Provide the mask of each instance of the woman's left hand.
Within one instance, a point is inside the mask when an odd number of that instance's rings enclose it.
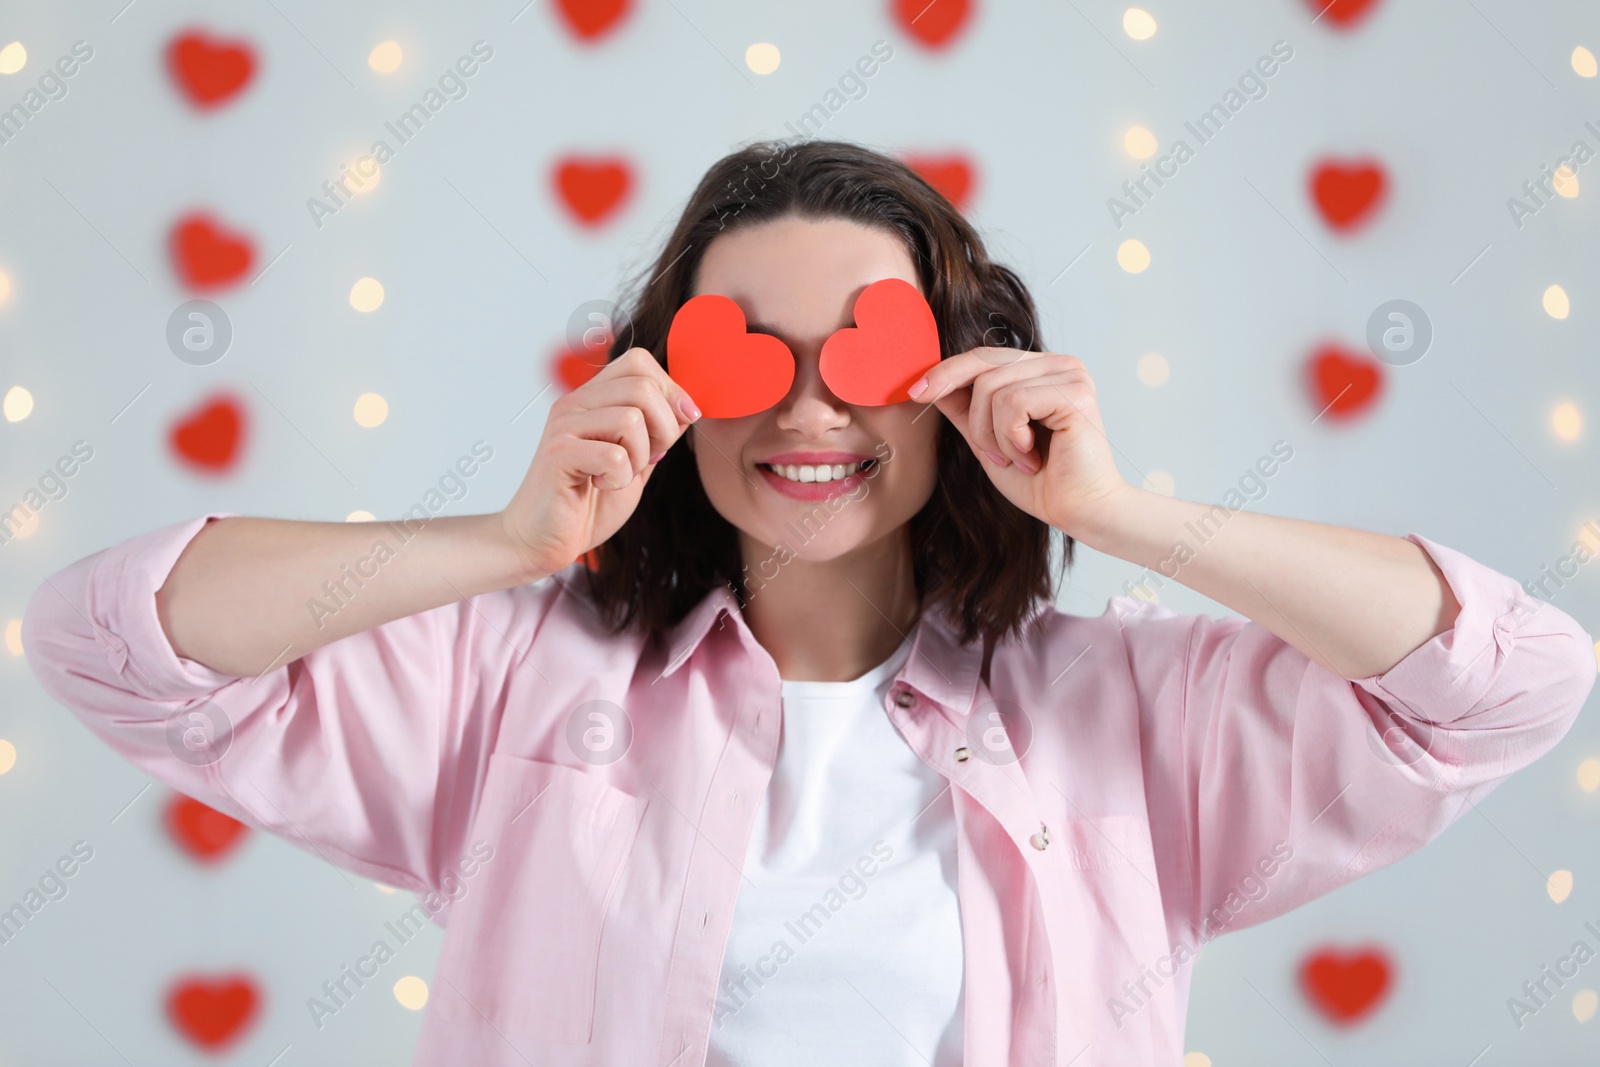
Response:
[[[1129,487],[1117,470],[1098,410],[1094,383],[1082,362],[1073,356],[985,346],[944,359],[927,373],[928,388],[914,400],[935,405],[955,426],[975,452],[990,479],[1012,503],[1037,518],[1073,536],[1106,500]]]

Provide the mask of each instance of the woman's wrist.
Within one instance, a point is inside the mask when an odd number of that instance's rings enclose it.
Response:
[[[1052,524],[1081,544],[1109,555],[1129,558],[1123,553],[1131,547],[1130,534],[1140,528],[1139,515],[1148,508],[1149,498],[1157,495],[1120,481],[1115,488],[1096,495],[1074,508],[1074,514],[1067,520]]]
[[[537,556],[523,538],[519,536],[509,519],[505,510],[481,516],[486,522],[483,534],[495,542],[495,550],[508,560],[514,578],[506,584],[514,586],[533,584],[560,569]]]

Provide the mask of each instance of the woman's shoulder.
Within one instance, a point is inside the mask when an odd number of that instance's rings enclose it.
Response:
[[[459,599],[435,610],[450,616],[460,630],[484,631],[486,638],[526,649],[535,637],[546,645],[556,644],[571,650],[584,645],[611,644],[615,640],[589,590],[585,565],[579,560],[552,574],[532,582]]]
[[[1248,621],[1241,618],[1219,618],[1205,613],[1180,612],[1158,602],[1133,596],[1116,596],[1108,599],[1099,614],[1080,613],[1054,601],[1042,607],[1027,627],[1009,642],[1018,645],[1087,640],[1128,640],[1157,639],[1186,634],[1198,624],[1239,624]]]
[[[991,659],[1014,674],[1039,677],[1052,687],[1069,671],[1130,670],[1136,674],[1166,669],[1183,661],[1196,634],[1237,628],[1249,623],[1240,616],[1220,618],[1208,614],[1176,611],[1159,603],[1128,595],[1109,598],[1100,614],[1084,614],[1054,602],[1042,607],[1023,629],[994,644]]]

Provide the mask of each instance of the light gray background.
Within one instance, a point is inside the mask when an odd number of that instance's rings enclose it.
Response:
[[[0,390],[24,384],[37,401],[31,418],[0,426],[0,498],[7,507],[80,437],[96,452],[31,538],[0,546],[0,620],[17,618],[44,575],[116,541],[211,509],[334,521],[359,508],[390,518],[412,505],[480,437],[496,450],[453,513],[498,510],[521,479],[556,389],[541,394],[573,308],[609,296],[653,255],[703,169],[739,143],[781,134],[881,38],[896,54],[824,131],[895,152],[966,152],[980,171],[970,216],[1038,297],[1047,347],[1087,361],[1126,477],[1169,471],[1180,497],[1215,500],[1279,438],[1296,450],[1256,509],[1397,534],[1421,532],[1522,581],[1567,552],[1583,520],[1597,516],[1590,438],[1556,440],[1548,414],[1561,399],[1591,410],[1598,165],[1578,172],[1583,191],[1515,227],[1505,202],[1600,120],[1600,85],[1572,73],[1573,46],[1600,48],[1600,11],[1581,2],[1383,2],[1356,32],[1316,23],[1303,2],[1149,5],[1161,27],[1149,42],[1128,39],[1116,3],[981,2],[968,31],[950,50],[932,54],[901,33],[882,2],[799,4],[642,0],[620,32],[581,47],[558,26],[551,2],[329,5],[293,0],[223,5],[95,0],[83,4],[0,3],[0,42],[24,40],[29,67],[0,81],[0,108],[10,107],[79,38],[96,56],[0,155],[0,264],[15,286],[0,314]],[[10,905],[79,838],[96,856],[0,955],[0,1064],[203,1063],[164,1023],[159,994],[176,971],[248,968],[267,989],[265,1016],[226,1062],[295,1064],[407,1064],[420,1018],[373,985],[317,1032],[304,1002],[411,903],[259,833],[218,871],[202,871],[171,847],[158,820],[167,792],[146,782],[43,694],[19,658],[0,652],[0,732],[21,754],[0,785],[0,905]],[[1591,1062],[1600,1021],[1576,1022],[1570,994],[1600,984],[1594,963],[1519,1032],[1504,1002],[1600,919],[1593,834],[1599,797],[1578,789],[1577,764],[1600,750],[1592,711],[1552,754],[1505,785],[1422,853],[1276,921],[1214,942],[1197,965],[1187,1045],[1227,1065],[1419,1063],[1499,1064]],[[215,295],[234,322],[233,350],[208,368],[180,363],[163,340],[168,313],[187,298],[164,252],[171,220],[197,206],[254,235],[261,263],[288,248],[261,280]],[[1300,382],[1303,359],[1323,339],[1359,349],[1371,309],[1394,297],[1417,301],[1435,325],[1433,349],[1419,364],[1391,369],[1385,397],[1348,428],[1317,420]],[[1295,58],[1119,233],[1104,203],[1137,168],[1120,146],[1127,125],[1148,125],[1165,148],[1280,38]],[[379,189],[315,228],[304,202],[479,38],[496,54],[384,169]],[[1368,1024],[1348,1034],[1327,1026],[1296,994],[1293,969],[1311,944],[1384,943],[1400,965],[1394,996]],[[189,24],[254,41],[263,65],[247,93],[211,115],[191,112],[164,75],[164,44]],[[219,385],[245,398],[253,421],[244,461],[230,478],[206,479],[176,466],[164,448],[167,425]],[[634,160],[637,195],[612,224],[592,234],[573,225],[549,196],[548,169],[559,155],[617,151]],[[1378,155],[1393,182],[1387,208],[1354,238],[1330,234],[1305,195],[1306,172],[1321,155]],[[1095,615],[1138,569],[1086,550],[1061,603]],[[382,972],[431,976],[441,933],[432,929]],[[1596,578],[1589,568],[1555,602],[1593,628]],[[382,279],[388,300],[374,315],[353,313],[345,295],[362,274]],[[354,425],[350,405],[369,389],[389,399],[390,419],[375,431]],[[1114,247],[1131,234],[1155,255],[1143,275],[1119,270]],[[746,45],[778,43],[783,66],[764,78],[743,68]],[[399,73],[373,74],[365,56],[389,37],[406,49]],[[1152,390],[1133,369],[1144,352],[1165,354],[1172,380]],[[1553,282],[1572,294],[1570,318],[1548,318],[1539,296]],[[1577,888],[1560,906],[1545,895],[1546,875],[1572,869]],[[1180,612],[1222,609],[1172,584],[1162,600]]]

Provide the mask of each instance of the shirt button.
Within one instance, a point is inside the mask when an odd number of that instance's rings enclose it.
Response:
[[[896,692],[895,696],[895,700],[898,705],[902,707],[912,707],[916,702],[917,698],[915,694],[908,690],[903,689]]]
[[[955,750],[955,759],[959,762],[965,762],[969,760],[971,755],[970,748],[963,746]]]
[[[1047,848],[1050,840],[1047,827],[1041,824],[1040,830],[1030,837],[1030,842],[1034,848],[1041,851]]]

